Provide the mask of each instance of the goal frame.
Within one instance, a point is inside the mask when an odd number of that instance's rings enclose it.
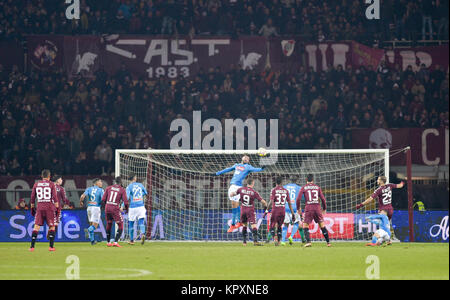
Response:
[[[127,154],[131,153],[142,154],[194,154],[226,154],[258,154],[258,150],[201,150],[193,149],[195,150],[163,149],[115,149],[115,176],[120,176],[120,154]],[[384,153],[385,171],[384,177],[385,175],[389,183],[389,149],[324,149],[316,150],[318,149],[308,150],[285,150],[267,149],[267,156],[274,154],[343,154],[347,153],[350,154],[373,153]]]
[[[175,155],[179,154],[190,155],[241,155],[257,155],[259,150],[203,150],[195,149],[191,150],[177,149],[115,149],[115,176],[121,176],[120,163],[120,154],[144,154],[148,155],[157,154],[168,154]],[[389,163],[390,153],[389,149],[313,149],[309,150],[305,149],[299,150],[293,149],[287,150],[267,149],[267,156],[274,154],[362,154],[366,153],[371,154],[376,153],[383,154],[384,158],[384,172],[388,183],[389,181]],[[147,216],[147,226],[146,235],[147,239],[151,240],[151,228],[152,220],[150,211]],[[150,173],[150,178],[147,178],[147,181],[152,181]],[[149,203],[150,210],[153,203]],[[150,190],[148,194],[152,194]]]

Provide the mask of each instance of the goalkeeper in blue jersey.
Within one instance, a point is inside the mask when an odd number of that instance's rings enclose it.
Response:
[[[387,215],[387,211],[383,210],[382,209],[378,215],[373,215],[366,217],[373,223],[379,225],[379,229],[375,232],[372,238],[372,242],[365,245],[368,246],[379,246],[383,244],[385,242],[389,242],[391,238],[390,224],[389,219]]]
[[[286,211],[283,229],[282,232],[282,238],[281,245],[286,245],[286,240],[288,228],[291,223],[293,226],[292,229],[291,234],[288,239],[291,246],[293,243],[293,237],[299,229],[303,244],[305,243],[305,239],[302,226],[300,226],[302,212],[301,207],[297,208],[297,203],[296,205],[298,195],[301,188],[302,187],[294,183],[290,183],[282,186],[289,191],[291,205],[295,215],[295,220],[293,224],[292,223],[292,216],[290,212],[289,203],[286,202]]]
[[[231,196],[231,194],[236,192],[239,188],[243,186],[242,182],[250,172],[258,172],[263,171],[264,167],[260,168],[255,168],[249,164],[250,159],[248,155],[243,155],[241,164],[236,164],[231,167],[225,169],[217,172],[215,175],[219,176],[220,175],[234,170],[234,174],[230,182],[230,186],[228,192],[229,199],[232,201],[232,223],[230,227],[227,232],[232,232],[241,226],[240,220],[240,216],[239,195]]]
[[[134,245],[134,225],[137,220],[141,236],[141,244],[144,244],[145,240],[145,225],[146,211],[144,203],[144,197],[148,194],[145,188],[142,184],[137,182],[137,176],[133,173],[130,177],[131,183],[126,187],[127,198],[129,201],[128,221],[128,225],[130,240],[129,244]]]

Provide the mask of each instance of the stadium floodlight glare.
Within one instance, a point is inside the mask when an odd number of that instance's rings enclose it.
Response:
[[[138,150],[117,149],[115,153],[115,173],[125,179],[124,183],[128,184],[129,174],[137,174],[138,180],[143,183],[150,196],[146,199],[147,217],[147,237],[156,233],[156,239],[173,240],[197,240],[226,241],[241,240],[239,232],[227,233],[231,216],[231,203],[228,198],[227,192],[233,172],[218,176],[214,173],[241,162],[242,155],[249,155],[251,164],[256,167],[266,164],[265,171],[251,174],[255,181],[255,188],[268,202],[271,189],[275,186],[275,177],[282,175],[285,184],[294,181],[300,185],[305,185],[307,174],[313,174],[315,183],[321,186],[327,201],[327,209],[325,217],[325,224],[330,227],[330,240],[368,240],[374,230],[364,219],[365,210],[356,211],[355,207],[373,193],[377,186],[376,180],[378,176],[386,175],[389,183],[389,149],[327,150],[267,150],[266,157],[260,157],[257,150],[162,150],[158,149]],[[258,203],[255,208],[260,210],[257,216],[261,232],[266,233],[267,220],[262,220],[262,206]],[[319,229],[316,235],[312,234],[313,239],[322,237]],[[276,161],[270,161],[271,156],[276,157]],[[376,209],[370,206],[365,209]]]

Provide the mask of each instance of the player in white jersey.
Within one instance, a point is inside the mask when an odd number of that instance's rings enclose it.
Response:
[[[134,244],[134,226],[136,219],[137,221],[141,236],[141,244],[144,244],[145,240],[145,225],[146,211],[145,207],[144,198],[147,194],[147,192],[145,188],[142,184],[137,182],[137,177],[134,173],[130,177],[131,182],[126,189],[127,197],[129,201],[128,224],[130,240],[129,244]]]

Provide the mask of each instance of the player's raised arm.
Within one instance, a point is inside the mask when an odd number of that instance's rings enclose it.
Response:
[[[233,165],[233,166],[217,172],[216,173],[217,176],[221,175],[225,173],[227,173],[231,171],[235,170],[236,165]]]
[[[357,205],[356,204],[356,209],[359,209],[364,206],[368,204],[374,200],[373,194],[372,196],[368,197],[365,201]]]
[[[395,188],[403,188],[404,184],[403,180],[402,182],[401,180],[400,184],[395,184]]]
[[[249,172],[260,172],[264,170],[265,166],[263,166],[259,168],[253,167],[252,165],[248,165],[248,168]]]

